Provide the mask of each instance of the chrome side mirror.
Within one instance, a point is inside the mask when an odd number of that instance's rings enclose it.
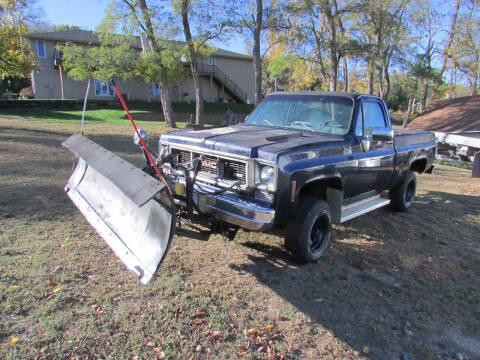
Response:
[[[148,137],[146,132],[142,129],[138,129],[140,130],[138,131],[143,140],[146,142]],[[133,137],[133,141],[135,145],[139,145],[140,144],[140,140],[137,134],[137,132],[135,132]]]
[[[389,141],[393,140],[394,134],[394,130],[390,128],[378,127],[374,127],[371,134],[371,137],[373,141]]]
[[[372,139],[371,136],[367,136],[369,137],[362,138],[361,143],[362,148],[364,152],[368,152],[370,149]]]

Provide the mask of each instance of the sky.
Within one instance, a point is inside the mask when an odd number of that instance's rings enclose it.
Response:
[[[37,4],[42,9],[45,16],[44,21],[50,24],[61,25],[59,24],[76,25],[85,30],[94,30],[101,22],[104,16],[105,10],[110,1],[108,0],[38,0]],[[237,38],[226,42],[211,42],[211,45],[239,53],[246,53],[247,51],[244,41]]]

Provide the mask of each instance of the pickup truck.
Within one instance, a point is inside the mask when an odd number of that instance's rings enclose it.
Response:
[[[79,134],[71,136],[63,144],[78,156],[77,165],[64,190],[72,201],[125,264],[146,284],[151,280],[165,256],[175,232],[183,224],[200,223],[233,239],[238,228],[254,231],[268,231],[275,227],[285,231],[285,246],[301,263],[319,260],[330,244],[333,223],[340,223],[389,204],[397,211],[405,211],[413,204],[417,184],[415,173],[431,172],[436,149],[435,133],[392,129],[385,101],[375,96],[345,93],[298,92],[292,93],[275,93],[267,97],[249,116],[245,122],[233,126],[182,130],[165,133],[160,137],[158,157],[147,148],[145,132],[135,127],[135,143],[141,143],[147,163],[143,171]]]
[[[256,231],[267,231],[274,227],[285,229],[285,247],[301,262],[317,261],[329,246],[333,223],[340,223],[389,204],[397,211],[406,211],[414,200],[417,183],[414,172],[432,172],[436,146],[434,132],[393,130],[385,102],[376,96],[342,93],[295,92],[290,93],[275,93],[267,97],[248,117],[245,122],[234,126],[199,130],[185,130],[165,133],[159,139],[161,157],[192,171],[170,173],[170,182],[186,184],[185,177],[194,178],[192,197],[195,209],[202,213],[240,228]],[[186,191],[182,188],[174,195],[181,207],[185,205]]]

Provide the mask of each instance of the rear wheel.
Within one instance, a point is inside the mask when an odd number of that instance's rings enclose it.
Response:
[[[305,198],[299,205],[296,210],[295,218],[288,226],[285,241],[285,248],[295,256],[297,260],[304,263],[317,261],[322,256],[329,245],[331,237],[332,228],[332,224],[329,206],[325,201],[314,198]]]
[[[395,188],[390,190],[390,194],[391,204],[392,208],[397,211],[407,211],[414,201],[415,197],[417,184],[416,177],[413,171],[409,170],[405,178],[403,183],[399,186]]]

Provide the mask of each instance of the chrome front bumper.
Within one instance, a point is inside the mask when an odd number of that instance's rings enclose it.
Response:
[[[198,208],[202,213],[207,214],[224,221],[238,226],[242,228],[254,231],[266,231],[273,227],[275,215],[275,210],[254,201],[246,200],[237,194],[232,192],[226,192],[219,195],[204,195],[194,190],[194,200]],[[218,189],[203,185],[200,188],[194,187],[204,192],[212,192]]]

